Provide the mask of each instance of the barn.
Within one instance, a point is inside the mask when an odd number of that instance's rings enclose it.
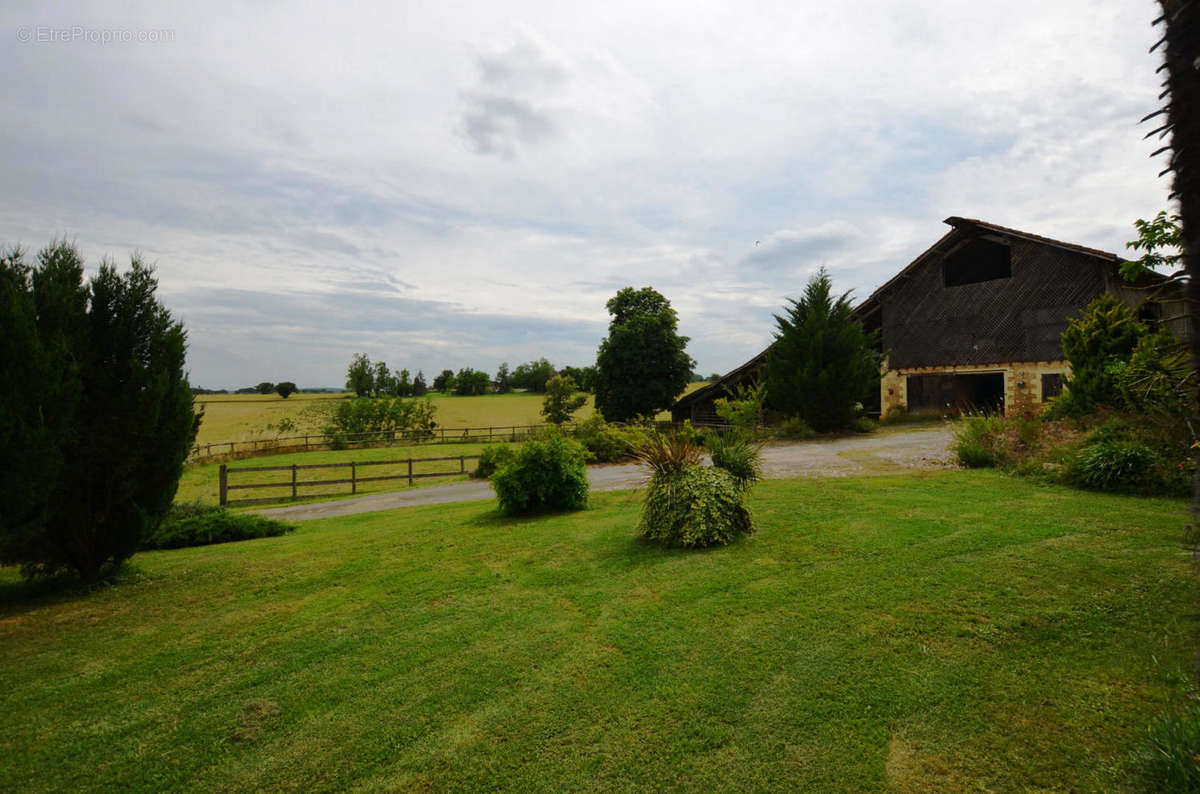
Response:
[[[878,405],[867,406],[885,413],[900,408],[913,412],[961,412],[975,409],[1004,411],[1023,394],[1035,405],[1059,393],[1070,367],[1063,357],[1060,338],[1069,316],[1076,316],[1096,296],[1107,291],[1135,308],[1144,321],[1165,324],[1178,339],[1188,339],[1182,295],[1157,288],[1160,278],[1150,277],[1135,285],[1124,284],[1117,269],[1122,260],[1118,255],[973,219],[950,216],[948,232],[855,308],[855,315],[870,330],[879,328],[884,356]],[[757,381],[766,360],[766,350],[715,382],[680,399],[671,410],[674,421],[718,422],[713,404],[739,384]]]

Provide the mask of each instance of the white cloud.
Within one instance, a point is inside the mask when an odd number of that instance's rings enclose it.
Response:
[[[487,368],[546,355],[559,363],[587,363],[607,322],[603,304],[619,286],[654,284],[673,301],[701,369],[731,369],[771,336],[771,315],[824,263],[838,286],[863,297],[941,235],[946,215],[971,216],[1118,251],[1134,220],[1163,207],[1167,190],[1134,122],[1156,105],[1151,2],[892,2],[847,5],[781,3],[662,3],[370,4],[350,10],[235,5],[69,4],[40,10],[0,10],[0,35],[34,24],[171,29],[175,39],[154,45],[12,44],[0,50],[7,124],[0,131],[0,243],[37,247],[64,233],[76,238],[92,260],[139,249],[158,264],[163,296],[190,321],[194,380],[210,387],[257,381],[256,361],[297,382],[336,383],[356,349],[412,369]]]

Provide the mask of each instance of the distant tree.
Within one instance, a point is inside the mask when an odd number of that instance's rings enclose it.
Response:
[[[410,373],[407,369],[401,369],[399,373],[394,379],[394,395],[402,397],[412,396],[413,392],[413,386]]]
[[[686,388],[694,362],[685,351],[688,338],[677,333],[677,315],[666,298],[652,288],[634,289],[627,286],[606,303],[611,317],[608,337],[602,341],[597,355],[595,393],[596,407],[608,421],[627,421],[642,415],[649,416],[670,408],[677,396]]]
[[[371,361],[365,354],[359,353],[354,356],[347,372],[346,388],[361,397],[370,395],[374,387],[374,371]]]
[[[276,384],[275,385],[275,392],[285,399],[287,399],[291,394],[296,392],[297,388],[295,382],[281,382]]]
[[[595,366],[581,367],[567,366],[559,370],[559,375],[571,377],[577,384],[579,390],[590,393],[594,389],[595,373]]]
[[[446,393],[452,392],[455,387],[455,379],[453,371],[449,369],[444,369],[441,374],[435,377],[432,386],[435,391]]]
[[[239,388],[235,390],[234,394],[239,395],[244,395],[255,394],[259,393],[256,387],[245,387]]]
[[[714,372],[708,376],[707,381],[710,382],[715,382],[721,379],[721,375]]]
[[[584,405],[587,401],[587,394],[577,394],[577,384],[571,376],[558,375],[548,381],[545,396],[541,413],[549,423],[560,425],[570,420],[573,413]]]
[[[455,385],[454,390],[456,394],[467,396],[473,396],[487,393],[491,382],[487,372],[478,371],[468,367],[461,369],[454,379]]]
[[[254,390],[259,394],[267,395],[273,393],[275,390],[275,384],[268,382],[261,382],[254,387]]]
[[[19,250],[0,257],[0,564],[19,564],[26,577],[71,569],[85,580],[95,580],[110,566],[129,558],[158,525],[172,503],[185,460],[200,422],[185,373],[185,331],[155,297],[157,284],[152,271],[137,256],[123,275],[107,260],[85,285],[82,257],[72,245],[60,241],[41,251],[36,265],[26,265]]]
[[[801,300],[791,300],[786,316],[775,315],[778,327],[774,342],[768,352],[765,372],[766,406],[788,417],[798,417],[821,432],[850,427],[858,415],[858,404],[867,399],[872,388],[877,388],[879,373],[879,356],[876,352],[878,333],[868,333],[853,316],[848,292],[835,299],[832,295],[832,281],[827,271],[823,268],[809,280]]]
[[[508,362],[502,362],[498,368],[495,380],[498,393],[510,393],[513,389]]]
[[[382,361],[373,363],[372,382],[372,387],[371,389],[373,396],[378,397],[384,396],[394,391],[394,386],[392,376],[388,365]]]
[[[424,396],[428,390],[422,371],[419,370],[413,381],[412,388],[412,396]]]
[[[511,380],[513,387],[521,388],[531,392],[542,393],[546,391],[546,383],[557,374],[552,364],[545,357],[519,365],[513,372]]]

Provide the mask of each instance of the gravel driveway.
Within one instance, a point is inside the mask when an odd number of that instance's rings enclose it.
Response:
[[[895,474],[921,469],[947,468],[952,466],[949,448],[953,433],[948,427],[940,426],[884,434],[770,445],[763,449],[764,474],[768,479],[810,476],[851,476]],[[392,509],[397,507],[483,500],[495,497],[487,481],[471,481],[328,502],[254,510],[257,514],[288,521],[299,521]],[[642,487],[647,473],[639,464],[610,464],[589,466],[588,475],[593,491],[621,490]]]

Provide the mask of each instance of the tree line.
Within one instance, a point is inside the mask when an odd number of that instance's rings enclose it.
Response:
[[[422,396],[431,391],[468,396],[490,393],[510,393],[518,389],[534,393],[546,393],[551,380],[557,376],[570,377],[578,389],[589,393],[594,389],[596,366],[557,368],[545,357],[510,368],[509,362],[502,362],[493,377],[485,371],[466,367],[458,370],[444,369],[427,384],[423,371],[419,370],[414,377],[406,368],[394,373],[384,361],[373,362],[365,353],[356,353],[348,366],[346,388],[360,397],[399,397]]]

